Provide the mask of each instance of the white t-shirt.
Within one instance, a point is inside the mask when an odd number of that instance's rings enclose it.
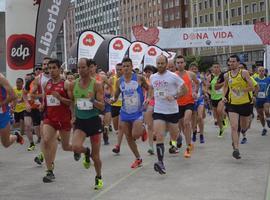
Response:
[[[151,75],[150,79],[150,83],[154,90],[154,96],[155,100],[154,111],[155,113],[166,114],[174,114],[179,112],[177,101],[177,100],[172,101],[168,101],[165,96],[175,96],[184,82],[178,75],[167,70],[165,73],[161,74],[158,73]]]

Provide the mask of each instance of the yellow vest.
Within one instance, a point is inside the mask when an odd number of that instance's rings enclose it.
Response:
[[[114,94],[116,90],[116,85],[117,81],[119,78],[118,79],[116,75],[112,77],[112,82],[113,80],[112,86]],[[122,105],[121,94],[120,94],[118,99],[119,100],[112,104],[112,106],[114,106],[121,107]]]
[[[16,88],[14,88],[14,93],[15,93],[17,97],[15,111],[17,113],[24,111],[26,108],[26,106],[23,100],[23,90],[19,90]]]
[[[242,74],[242,70],[239,70],[238,74],[234,77],[232,77],[231,72],[230,70],[229,75],[229,79],[228,83],[229,89],[229,103],[233,105],[240,105],[249,103],[252,101],[250,96],[249,92],[243,92],[243,89],[248,87],[248,83],[243,79]]]

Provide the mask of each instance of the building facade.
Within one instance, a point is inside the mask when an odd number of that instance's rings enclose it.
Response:
[[[269,17],[270,9],[269,0],[190,0],[190,10],[189,8],[190,23],[191,27],[198,27],[221,26],[244,25],[254,24],[259,21],[268,23],[270,19]],[[249,64],[253,64],[257,61],[262,61],[264,52],[264,46],[260,45],[254,46],[245,46],[223,47],[195,48],[194,48],[192,53],[196,55],[205,56],[214,56],[215,61],[225,64],[229,54],[238,54],[240,57],[242,62],[245,62]]]
[[[119,14],[119,0],[76,0],[75,3],[75,18],[76,32],[76,36],[78,37],[80,33],[84,30],[88,29],[96,31],[102,34],[113,34],[115,35],[120,33]]]
[[[69,7],[65,21],[66,40],[66,44],[68,57],[69,57],[69,51],[73,44],[76,43],[77,40],[76,35],[75,17],[75,16],[75,1],[71,2],[70,7]]]
[[[146,27],[163,27],[162,10],[162,5],[161,0],[120,0],[120,34],[128,38],[129,39],[131,39],[131,30],[132,26],[139,25],[143,25]]]

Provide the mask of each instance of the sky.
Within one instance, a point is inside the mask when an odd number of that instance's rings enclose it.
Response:
[[[5,9],[5,0],[0,0],[0,11],[4,11]]]

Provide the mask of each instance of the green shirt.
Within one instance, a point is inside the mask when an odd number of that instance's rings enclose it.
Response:
[[[217,82],[219,76],[215,76],[211,81],[210,83],[210,87],[211,91],[210,89],[211,99],[214,100],[218,100],[222,99],[223,93],[223,89],[221,88],[218,90],[215,89],[215,86]]]

